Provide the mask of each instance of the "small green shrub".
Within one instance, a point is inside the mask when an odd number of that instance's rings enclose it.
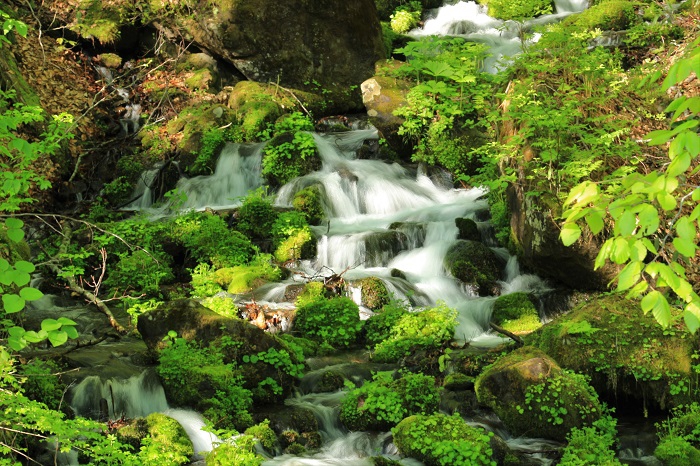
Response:
[[[150,253],[140,248],[130,253],[121,254],[118,262],[112,267],[108,267],[108,275],[103,284],[115,292],[154,296],[160,296],[160,286],[174,281],[174,275],[170,265],[171,257],[163,253]]]
[[[238,308],[235,300],[225,297],[208,297],[202,300],[201,299],[201,304],[220,315],[228,317],[237,318],[238,316]]]
[[[275,432],[269,427],[269,420],[266,420],[247,429],[244,433],[245,435],[249,435],[256,439],[268,452],[273,452],[274,448],[277,443],[277,438]]]
[[[235,294],[248,292],[269,281],[278,281],[281,277],[281,270],[270,262],[271,256],[268,254],[258,254],[249,265],[241,265],[228,268],[220,269],[214,272],[214,276],[217,283],[226,289],[230,293]]]
[[[610,0],[605,2],[595,5],[579,14],[573,15],[565,19],[563,24],[568,25],[573,25],[577,28],[591,31],[598,29],[605,31],[619,31],[627,29],[633,25],[638,19],[635,10],[635,3],[627,0]]]
[[[668,420],[658,423],[656,427],[660,440],[654,454],[658,458],[666,465],[670,466],[693,465],[700,465],[700,404],[695,402],[685,406],[680,406],[672,410],[672,415]]]
[[[593,423],[591,427],[572,428],[567,438],[568,444],[564,449],[560,464],[570,466],[622,466],[616,456],[615,444],[616,440],[616,420],[608,414]]]
[[[321,160],[317,152],[315,140],[310,133],[302,132],[280,134],[265,146],[262,164],[262,172],[271,186],[281,186],[298,177],[319,169],[321,165]]]
[[[442,303],[433,308],[414,313],[408,313],[399,318],[390,331],[390,337],[375,346],[374,360],[380,362],[395,362],[409,355],[417,349],[438,349],[449,343],[453,337],[457,322],[457,312]]]
[[[249,238],[255,243],[259,245],[268,245],[272,236],[272,227],[278,215],[272,205],[272,200],[262,189],[258,189],[245,197],[237,213],[237,221],[235,228]]]
[[[394,442],[402,454],[418,459],[424,462],[426,466],[495,466],[496,462],[492,460],[492,450],[490,446],[490,439],[494,434],[484,432],[478,428],[471,427],[456,413],[451,416],[440,414],[411,416],[403,420],[392,430]]]
[[[67,387],[61,379],[60,373],[64,370],[58,363],[50,359],[45,360],[33,359],[32,360],[18,367],[18,376],[21,376],[23,381],[22,386],[24,394],[31,399],[45,403],[48,408],[54,410],[60,410],[64,394]]]
[[[206,261],[210,263],[216,268],[231,267],[247,263],[254,256],[255,250],[249,239],[239,232],[230,230],[225,222],[221,217],[204,213],[191,212],[175,219],[172,234],[173,239],[182,243],[188,250],[200,263]]]
[[[392,31],[398,34],[404,34],[415,28],[418,24],[421,18],[422,12],[420,11],[413,11],[403,8],[396,11],[390,18],[390,24]]]
[[[383,306],[379,312],[366,321],[364,327],[366,344],[374,346],[391,337],[393,329],[400,319],[409,312],[406,305],[397,301],[393,301]]]
[[[315,241],[304,214],[297,211],[281,212],[275,220],[272,226],[272,235],[275,247],[275,259],[283,263],[292,260],[296,260],[304,258],[308,259],[314,255],[315,251]]]
[[[305,285],[301,293],[297,297],[295,301],[295,305],[299,308],[315,302],[320,301],[327,299],[325,295],[325,288],[323,282],[309,282],[305,284]]]
[[[488,11],[489,15],[495,18],[503,20],[522,20],[546,14],[553,13],[553,2],[550,0],[489,0],[482,2],[488,4]]]
[[[266,459],[255,452],[256,438],[251,435],[235,435],[220,444],[205,456],[207,466],[229,466],[234,465],[257,466],[261,465]]]
[[[192,290],[192,297],[199,298],[211,297],[224,290],[217,282],[216,271],[211,265],[204,263],[200,263],[195,268],[190,271],[192,278],[191,282]]]
[[[431,414],[439,411],[440,389],[436,386],[434,377],[418,374],[406,373],[396,380],[391,372],[379,372],[374,375],[373,380],[351,391],[344,399],[341,408],[340,420],[351,430],[380,430],[387,429],[395,425],[407,416],[414,414]]]
[[[307,337],[321,342],[325,342],[335,347],[348,346],[356,341],[357,336],[363,326],[359,316],[359,308],[351,299],[343,297],[313,301],[298,308],[294,323],[295,330]]]
[[[360,288],[362,296],[362,305],[371,310],[375,311],[381,308],[390,302],[390,295],[383,281],[376,277],[367,277],[354,284]]]

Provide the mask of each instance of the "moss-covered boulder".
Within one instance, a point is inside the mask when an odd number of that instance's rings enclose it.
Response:
[[[164,414],[158,413],[153,413],[144,418],[134,419],[130,424],[120,428],[117,432],[117,437],[120,441],[130,445],[137,451],[141,450],[142,458],[158,458],[159,464],[170,466],[189,464],[194,452],[193,445],[183,427],[174,419]],[[150,440],[146,443],[142,442],[146,438]]]
[[[493,452],[490,445],[490,438],[492,434],[485,433],[482,429],[470,426],[457,414],[450,416],[443,414],[416,415],[405,418],[392,430],[394,442],[402,454],[420,460],[427,466],[441,466],[446,464],[484,466],[495,464],[492,458]]]
[[[653,454],[667,466],[700,465],[700,406],[695,402],[688,405],[674,409],[671,417],[663,423],[663,428],[659,430],[659,443]]]
[[[497,281],[501,278],[500,261],[494,252],[487,246],[480,242],[460,240],[450,247],[445,256],[444,265],[450,274],[461,281],[476,288],[481,296],[495,294],[498,288]]]
[[[352,284],[361,290],[361,301],[362,305],[373,311],[378,310],[390,302],[390,296],[385,284],[382,280],[376,277],[366,277]]]
[[[632,26],[638,19],[636,12],[637,3],[627,0],[610,0],[600,3],[578,14],[568,17],[563,23],[584,30],[591,30],[600,29],[604,31],[620,31],[625,30]]]
[[[455,223],[458,229],[458,239],[463,240],[477,241],[481,241],[481,234],[478,228],[477,224],[474,220],[467,218],[456,218]]]
[[[326,217],[326,215],[322,200],[324,187],[319,184],[313,184],[315,185],[308,186],[295,193],[292,203],[294,209],[302,212],[305,216],[309,225],[319,225]]]
[[[216,282],[230,293],[235,294],[245,293],[251,291],[267,282],[280,280],[281,276],[281,270],[277,267],[269,263],[258,262],[251,264],[219,269],[214,272]]]
[[[619,402],[628,407],[638,404],[639,408],[662,408],[688,402],[692,395],[687,388],[693,375],[693,366],[697,352],[698,338],[687,333],[680,325],[666,329],[662,328],[651,315],[643,315],[637,302],[625,300],[622,296],[602,296],[583,303],[569,313],[554,320],[529,336],[526,342],[540,348],[559,362],[562,366],[590,376],[592,385],[611,403]]]
[[[241,81],[230,91],[228,103],[229,108],[236,113],[245,140],[254,140],[259,132],[263,131],[269,125],[274,123],[283,113],[283,109],[285,105],[289,108],[293,108],[294,104],[291,100],[287,101],[283,95],[276,97],[275,87],[269,84],[248,81]]]
[[[344,399],[341,407],[340,420],[351,430],[385,430],[394,426],[404,418],[414,414],[431,414],[438,411],[440,398],[440,392],[433,377],[420,374],[405,374],[396,380],[391,372],[381,372],[376,374],[371,382],[367,382],[362,386],[351,391]]]
[[[503,20],[521,20],[535,17],[546,14],[550,14],[554,12],[554,2],[550,0],[479,0],[479,3],[487,5],[489,16]]]
[[[542,325],[537,307],[528,293],[521,292],[517,292],[506,295],[499,296],[494,303],[493,311],[491,319],[494,323],[511,332],[518,334],[529,333],[541,327]]]
[[[500,417],[507,429],[515,435],[527,435],[547,438],[563,442],[571,428],[586,426],[600,418],[602,408],[597,395],[584,376],[560,368],[554,360],[536,348],[525,346],[501,358],[478,377],[475,384],[476,393],[480,403],[492,409]]]

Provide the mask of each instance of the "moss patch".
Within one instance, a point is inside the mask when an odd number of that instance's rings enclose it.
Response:
[[[506,330],[518,334],[529,333],[541,327],[542,325],[537,308],[527,293],[519,292],[501,296],[495,301],[492,316],[492,321]]]
[[[627,29],[637,21],[637,17],[635,11],[635,3],[627,0],[610,0],[596,5],[578,14],[569,16],[564,22],[565,25],[572,25],[583,30],[589,30],[600,29],[604,31],[619,31]]]
[[[686,333],[681,325],[665,330],[659,326],[651,315],[643,315],[636,302],[626,300],[618,296],[604,296],[584,303],[568,314],[549,323],[527,338],[527,342],[542,349],[554,358],[564,367],[589,375],[593,384],[600,393],[607,393],[610,400],[621,398],[651,407],[662,408],[686,402],[694,395],[690,393],[693,359],[698,339]]]

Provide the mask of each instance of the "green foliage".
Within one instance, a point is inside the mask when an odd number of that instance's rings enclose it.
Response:
[[[135,328],[138,321],[138,317],[142,314],[149,311],[153,310],[157,308],[164,303],[152,298],[153,299],[143,300],[139,299],[135,300],[129,299],[124,299],[128,306],[127,313],[131,319],[131,323]]]
[[[174,419],[160,413],[153,413],[147,416],[146,420],[148,427],[148,436],[142,439],[142,445],[139,454],[139,459],[145,464],[157,464],[166,466],[177,466],[190,463],[190,459],[194,453],[193,446],[182,426]]]
[[[258,466],[264,462],[265,458],[255,452],[256,438],[252,435],[244,435],[232,436],[221,443],[210,452],[206,454],[206,464],[210,466],[226,466],[235,465]]]
[[[249,240],[239,232],[230,230],[225,222],[221,217],[204,213],[193,212],[181,216],[175,219],[172,234],[172,238],[180,241],[199,262],[207,261],[217,268],[230,267],[247,263],[254,255],[255,249]]]
[[[457,311],[448,307],[443,302],[434,307],[418,312],[404,314],[392,326],[389,337],[375,346],[374,360],[381,362],[395,362],[409,355],[418,349],[431,350],[437,350],[448,344],[453,338],[457,322]]]
[[[320,191],[323,187],[319,185],[312,185],[297,192],[294,196],[292,203],[294,209],[303,213],[307,221],[311,225],[319,225],[326,216],[325,211],[322,204]]]
[[[227,139],[225,131],[218,128],[209,128],[203,133],[201,141],[201,146],[198,151],[196,159],[191,165],[187,166],[186,171],[191,175],[209,175],[213,173],[217,158]]]
[[[390,25],[393,32],[400,34],[404,34],[417,26],[422,16],[422,7],[419,2],[412,2],[408,5],[403,5],[397,8],[397,10],[390,16]]]
[[[316,149],[316,143],[309,131],[314,131],[313,121],[307,116],[299,112],[293,112],[280,118],[271,130],[274,136],[272,140],[265,146],[262,164],[262,173],[272,186],[282,186],[297,177],[311,172],[320,168],[321,162]]]
[[[683,29],[677,25],[665,23],[643,23],[634,26],[627,30],[623,41],[626,46],[644,48],[642,47],[660,46],[674,40],[678,40],[683,38]]]
[[[269,425],[269,420],[266,420],[247,429],[244,433],[244,435],[249,435],[253,437],[269,452],[273,452],[277,442],[277,438],[275,433]]]
[[[364,327],[366,344],[373,346],[378,344],[392,336],[393,329],[400,319],[409,312],[408,304],[396,301],[393,301],[388,304],[384,305],[378,313],[372,316],[366,321]]]
[[[64,370],[59,364],[52,360],[47,360],[33,359],[18,368],[18,376],[22,385],[22,391],[24,395],[33,400],[44,403],[50,410],[60,410],[63,399],[67,386],[61,379],[60,373]]]
[[[71,115],[64,113],[52,116],[48,123],[41,107],[25,105],[19,102],[13,102],[16,93],[12,90],[6,91],[0,90],[0,212],[13,212],[18,210],[24,205],[34,202],[33,192],[49,188],[51,184],[47,177],[47,173],[52,165],[51,156],[57,153],[64,141],[73,137],[69,130],[73,120]],[[32,141],[19,135],[30,127],[45,124],[45,129],[38,139]],[[18,27],[19,22],[6,18],[3,27],[26,33],[26,26],[22,28]],[[0,38],[7,40],[5,29]]]
[[[217,282],[216,271],[213,267],[205,263],[200,263],[195,268],[190,271],[192,278],[191,282],[192,290],[192,297],[201,298],[211,297],[224,290]]]
[[[492,460],[492,450],[489,443],[493,433],[484,433],[481,429],[471,427],[456,413],[451,416],[440,414],[411,416],[401,421],[392,431],[395,443],[402,454],[419,459],[427,466],[495,466],[496,462]]]
[[[565,20],[565,24],[571,24],[575,27],[585,30],[593,30],[597,29],[605,31],[612,30],[619,31],[628,29],[637,19],[635,11],[636,6],[635,2],[624,0],[607,0],[596,5],[576,15],[573,15]]]
[[[294,322],[294,329],[306,337],[338,347],[348,346],[356,341],[358,334],[362,327],[362,323],[359,317],[359,308],[351,299],[343,297],[330,299],[316,300],[299,307]]]
[[[115,291],[118,290],[124,293],[133,293],[139,295],[160,296],[160,285],[172,282],[174,275],[169,264],[171,257],[163,253],[151,254],[141,248],[132,252],[120,254],[118,262],[109,269],[109,274],[103,284]]]
[[[318,301],[322,301],[326,299],[325,294],[325,288],[323,282],[309,282],[304,285],[303,291],[296,297],[295,304],[297,308],[303,307],[309,305]]]
[[[191,406],[204,412],[206,417],[216,425],[228,428],[244,429],[252,425],[252,418],[248,411],[252,406],[252,393],[243,387],[244,380],[233,363],[224,364],[222,350],[215,346],[202,348],[181,338],[177,338],[160,353],[157,370],[169,400],[179,406]]]
[[[597,401],[597,394],[590,386],[586,377],[564,369],[561,374],[554,377],[549,377],[541,383],[529,385],[525,392],[525,406],[518,408],[523,410],[522,414],[527,410],[527,415],[555,426],[563,425],[569,410],[578,410],[580,416],[587,417],[596,413],[597,407],[589,406],[586,399],[582,397],[583,402],[569,404],[571,395],[582,396],[587,391],[587,396]]]
[[[406,140],[416,143],[414,161],[439,164],[458,175],[467,175],[471,148],[479,143],[468,144],[466,149],[458,145],[450,145],[449,141],[463,128],[475,129],[481,126],[480,118],[487,108],[487,101],[492,93],[490,82],[491,76],[481,71],[482,62],[485,56],[485,46],[460,39],[439,39],[431,38],[412,42],[395,52],[404,53],[409,63],[398,69],[402,75],[415,75],[419,83],[408,92],[406,104],[395,111],[396,115],[403,117],[404,121],[398,131]]]
[[[390,302],[390,295],[383,281],[376,277],[366,277],[354,284],[360,288],[362,297],[362,305],[371,310],[375,311],[381,308]]]
[[[272,200],[261,188],[248,194],[244,199],[237,213],[237,221],[235,228],[249,238],[256,244],[267,244],[270,240],[272,233],[272,227],[277,217],[277,213],[272,206]]]
[[[299,378],[303,375],[304,367],[304,363],[295,363],[288,351],[284,349],[278,350],[274,348],[271,348],[267,350],[260,352],[255,355],[244,355],[242,359],[243,363],[255,364],[259,362],[265,363],[271,365],[279,371],[287,374],[292,377]]]
[[[272,236],[275,247],[275,259],[279,262],[295,261],[301,259],[309,259],[315,252],[315,248],[316,242],[313,236],[305,215],[297,211],[290,211],[280,213],[275,220],[272,226]]]
[[[681,310],[686,325],[692,333],[700,327],[700,298],[685,273],[698,253],[697,234],[700,212],[700,189],[689,181],[697,172],[697,163],[693,164],[700,153],[700,138],[696,130],[700,122],[700,97],[682,95],[669,104],[665,111],[673,114],[672,120],[677,122],[672,129],[655,131],[648,135],[650,144],[668,146],[668,161],[657,169],[644,173],[621,174],[605,183],[598,181],[585,181],[572,189],[565,202],[564,220],[560,237],[564,245],[572,245],[581,235],[582,229],[577,222],[584,220],[591,233],[596,235],[602,232],[607,221],[611,229],[609,237],[603,244],[595,261],[595,269],[600,268],[609,261],[623,267],[615,279],[617,292],[626,292],[628,298],[641,299],[641,308],[646,313],[651,312],[661,326],[667,327],[673,322],[673,309]],[[700,39],[695,41],[685,57],[672,66],[663,84],[664,90],[684,80],[693,71],[700,74]],[[660,72],[650,76],[650,83],[660,78]],[[606,188],[606,184],[612,184],[613,189]]]
[[[220,269],[213,273],[216,282],[223,287],[230,293],[235,294],[248,292],[268,281],[278,281],[281,277],[281,270],[271,263],[271,256],[268,254],[259,254],[247,265],[241,265],[233,267]]]
[[[390,428],[406,417],[413,414],[431,414],[438,411],[440,396],[440,390],[436,386],[434,377],[419,374],[403,373],[400,378],[394,379],[392,372],[379,372],[374,375],[373,380],[353,390],[344,398],[341,408],[340,419],[350,430],[382,430]]]
[[[679,407],[673,410],[672,417],[657,424],[657,430],[660,440],[654,454],[658,458],[666,465],[672,466],[691,465],[700,464],[700,406],[695,402],[689,405]]]
[[[235,300],[225,297],[209,297],[201,300],[201,304],[220,315],[227,317],[236,318],[238,317],[238,308]]]
[[[622,466],[616,456],[615,444],[616,440],[616,420],[609,414],[594,422],[592,426],[572,429],[567,438],[568,445],[564,448],[560,464],[570,466]]]
[[[489,16],[503,20],[513,20],[520,21],[542,15],[553,13],[553,2],[549,0],[488,0],[482,2],[488,5],[488,10]]]

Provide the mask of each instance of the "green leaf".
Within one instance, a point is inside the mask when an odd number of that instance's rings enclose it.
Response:
[[[617,289],[619,291],[623,291],[628,289],[635,285],[639,281],[642,268],[643,265],[642,262],[631,262],[626,265],[620,273],[617,278],[618,282]]]
[[[644,235],[650,235],[656,232],[659,226],[659,217],[658,212],[656,208],[649,204],[644,204],[641,208],[638,214],[639,225]]]
[[[687,217],[682,217],[675,223],[675,230],[679,237],[691,240],[695,238],[696,234],[696,230],[694,222]]]
[[[29,331],[24,334],[24,338],[27,342],[32,343],[38,343],[44,340],[46,338],[34,331]]]
[[[694,257],[697,247],[695,243],[691,240],[685,238],[677,237],[673,239],[673,244],[677,251],[684,256],[690,258]]]
[[[52,331],[48,333],[48,338],[51,343],[54,347],[62,345],[67,342],[68,336],[65,331],[55,330],[57,331]]]
[[[13,337],[9,337],[7,341],[11,349],[15,351],[20,351],[26,347],[27,345],[26,340],[25,342],[23,338]]]
[[[41,324],[41,329],[47,332],[51,332],[60,329],[62,325],[56,320],[54,319],[48,318],[50,319],[44,319]]]
[[[562,229],[560,234],[560,238],[562,242],[565,246],[570,246],[580,237],[581,233],[581,229],[574,223],[565,223]]]
[[[37,300],[43,297],[43,293],[39,290],[35,288],[29,287],[25,287],[20,290],[20,296],[27,301],[32,301]]]
[[[29,273],[23,272],[16,270],[14,270],[6,273],[11,277],[13,283],[20,287],[27,285],[31,281],[31,277]]]
[[[676,208],[677,202],[675,198],[666,191],[662,191],[657,193],[656,198],[662,208],[667,211],[672,210]]]
[[[74,326],[78,324],[74,321],[68,318],[64,317],[59,317],[57,320],[60,324],[68,326]]]
[[[7,293],[2,296],[3,305],[6,313],[9,314],[15,313],[21,311],[25,306],[25,300],[16,294],[11,294]]]
[[[664,327],[669,327],[671,320],[670,308],[666,299],[659,291],[654,290],[644,297],[641,302],[641,307],[645,314],[651,311],[658,323]]]
[[[8,229],[7,232],[7,237],[12,241],[16,243],[17,243],[21,242],[24,238],[24,231],[20,229]]]
[[[622,264],[628,260],[630,256],[630,250],[628,241],[624,238],[619,237],[614,239],[614,240],[611,252],[611,257],[612,261],[618,264]]]
[[[680,175],[684,173],[690,167],[691,161],[691,155],[687,152],[683,151],[678,154],[670,163],[668,167],[666,172],[669,177],[675,177]]]
[[[599,211],[595,210],[591,210],[585,218],[587,224],[591,230],[592,234],[596,235],[602,231],[604,227],[604,223],[603,218]]]
[[[619,234],[622,236],[628,236],[632,235],[636,227],[636,215],[630,210],[626,210],[622,215],[616,224],[616,227],[619,228]]]
[[[78,333],[77,329],[73,326],[68,326],[62,327],[62,330],[64,330],[70,339],[74,339],[78,338]]]
[[[657,249],[651,241],[647,238],[642,238],[641,240],[644,245],[648,251],[655,255],[659,254]]]
[[[35,265],[30,262],[21,260],[16,262],[14,266],[19,271],[27,273],[33,273],[35,270]]]
[[[24,226],[24,222],[18,218],[10,217],[5,220],[5,226],[9,229],[20,229]]]
[[[696,315],[686,310],[683,314],[684,321],[686,325],[691,333],[695,333],[700,326],[700,319]]]
[[[648,143],[650,145],[659,145],[668,142],[674,134],[671,130],[656,130],[658,131],[653,131],[647,134],[647,137],[650,139]]]

